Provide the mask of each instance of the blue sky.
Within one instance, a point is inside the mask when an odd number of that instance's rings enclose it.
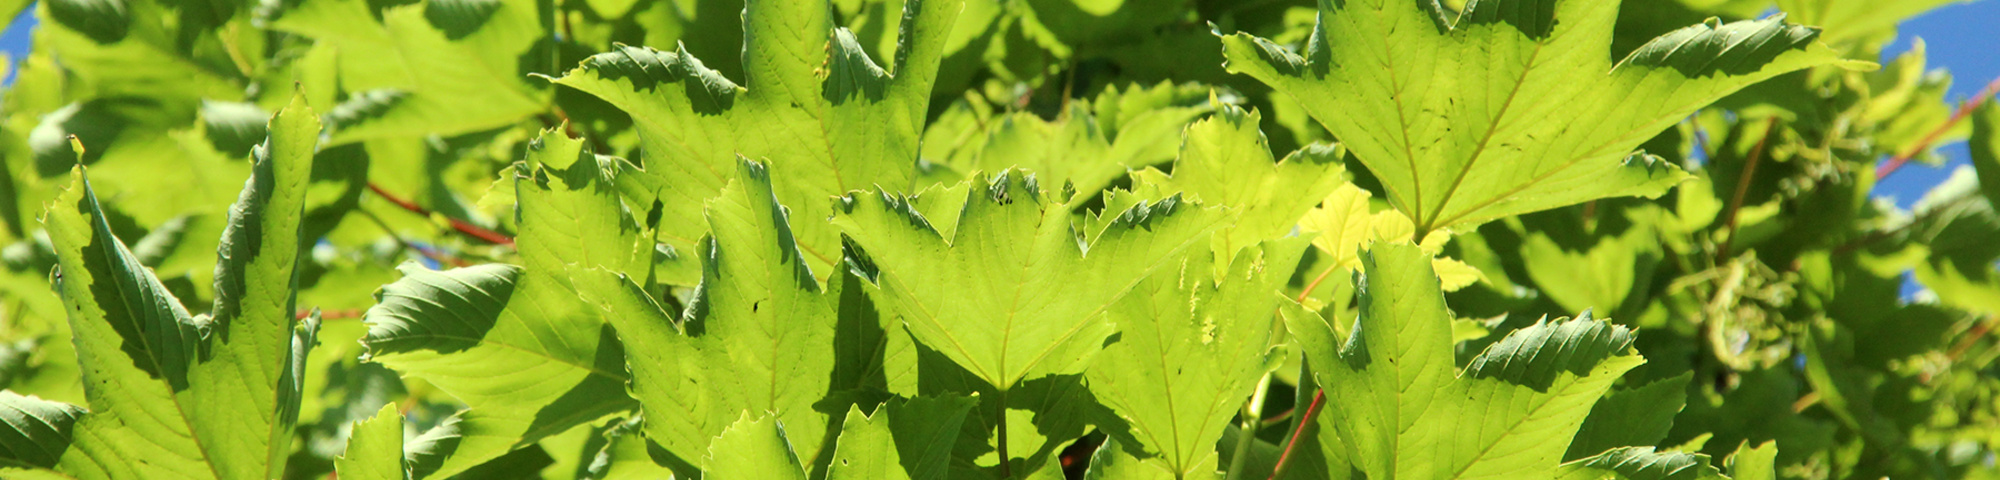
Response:
[[[24,57],[29,49],[30,37],[30,30],[35,21],[33,14],[35,9],[31,7],[26,9],[7,26],[4,34],[0,34],[0,52],[5,52],[12,61],[17,62]],[[4,83],[11,84],[13,76],[13,70],[10,65],[6,72]]]

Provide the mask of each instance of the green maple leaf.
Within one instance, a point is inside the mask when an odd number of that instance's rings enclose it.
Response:
[[[1346,339],[1317,314],[1289,301],[1282,308],[1287,325],[1314,369],[1315,379],[1325,391],[1329,418],[1353,467],[1373,478],[1455,479],[1460,478],[1552,478],[1570,441],[1599,398],[1621,374],[1645,362],[1631,350],[1632,331],[1590,318],[1539,323],[1514,332],[1476,357],[1462,370],[1455,367],[1451,321],[1430,256],[1414,245],[1377,243],[1362,258],[1358,318]]]
[[[1566,250],[1547,234],[1542,232],[1529,233],[1519,255],[1530,279],[1534,280],[1542,295],[1566,310],[1577,311],[1594,308],[1603,311],[1620,312],[1632,296],[1646,291],[1654,267],[1662,256],[1656,243],[1657,234],[1649,227],[1636,227],[1620,236],[1604,238],[1586,251],[1576,252]],[[1577,282],[1576,278],[1591,278],[1590,282]]]
[[[431,449],[450,456],[413,466],[418,478],[456,473],[551,435],[634,406],[623,387],[627,379],[624,350],[600,309],[580,299],[572,276],[591,268],[627,273],[650,271],[651,242],[624,211],[614,183],[618,159],[588,154],[580,141],[549,130],[533,146],[516,182],[520,231],[518,246],[523,265],[489,264],[437,272],[409,263],[399,268],[405,276],[378,291],[378,304],[366,311],[368,359],[435,385],[469,406],[446,430],[433,431]]]
[[[828,480],[942,480],[951,477],[948,469],[954,439],[959,436],[961,426],[978,401],[976,397],[956,396],[915,397],[908,400],[895,399],[877,408],[873,416],[865,415],[856,405],[847,412],[827,476]]]
[[[1057,121],[1045,120],[1035,113],[1022,111],[993,114],[991,105],[977,95],[955,103],[926,129],[922,154],[936,171],[925,172],[926,176],[950,184],[963,180],[965,171],[999,171],[1013,166],[1033,170],[1048,185],[1072,184],[1079,194],[1089,198],[1127,174],[1128,170],[1168,162],[1174,158],[1176,142],[1191,121],[1216,108],[1212,89],[1196,84],[1177,85],[1165,82],[1150,87],[1108,88],[1093,100],[1072,102]]]
[[[1470,2],[1454,22],[1434,3],[1379,0],[1321,1],[1316,29],[1301,55],[1270,41],[1240,33],[1223,37],[1228,70],[1249,75],[1296,99],[1381,180],[1391,204],[1412,218],[1419,235],[1444,228],[1468,228],[1494,219],[1615,196],[1658,196],[1687,176],[1679,168],[1633,150],[1643,142],[1702,107],[1734,91],[1785,72],[1842,62],[1829,49],[1814,42],[1818,30],[1783,24],[1782,18],[1691,26],[1660,36],[1615,64],[1606,56],[1620,2],[1587,0]]]
[[[1127,452],[1124,445],[1115,437],[1107,437],[1103,444],[1090,456],[1090,462],[1084,478],[1090,480],[1175,480],[1189,477],[1185,472],[1174,471],[1167,467],[1149,462],[1141,456]],[[1204,470],[1196,473],[1203,476],[1194,478],[1216,478],[1213,463],[1201,464]]]
[[[41,432],[23,435],[41,447],[37,455],[12,457],[15,464],[53,469],[74,478],[260,479],[281,476],[291,449],[292,430],[297,417],[304,359],[314,342],[318,317],[297,321],[294,305],[306,190],[321,126],[301,97],[294,96],[290,105],[271,120],[270,138],[257,152],[253,173],[229,215],[216,265],[214,318],[193,316],[113,233],[82,166],[75,168],[71,185],[50,207],[44,219],[61,268],[57,283],[68,312],[90,412],[67,429],[76,442],[63,445]],[[18,421],[6,422],[20,433]]]
[[[892,400],[878,407],[872,417],[853,406],[848,410],[839,432],[839,448],[828,465],[824,478],[831,480],[939,480],[946,479],[952,440],[959,432],[959,427],[977,401],[975,397],[947,396]],[[710,469],[703,478],[803,480],[808,478],[807,468],[793,447],[800,435],[790,433],[786,423],[774,416],[752,417],[746,412],[721,432],[707,450]]]
[[[1224,214],[1174,197],[1105,214],[1086,246],[1072,227],[1064,199],[1047,197],[1031,174],[1012,169],[996,175],[983,187],[967,192],[963,200],[943,199],[962,208],[941,212],[955,228],[940,232],[915,206],[925,201],[890,193],[858,193],[844,198],[835,221],[873,268],[870,292],[880,307],[899,316],[915,339],[951,359],[1004,394],[1021,381],[1048,375],[1078,373],[1114,330],[1101,316],[1119,298],[1154,271],[1214,229]]]
[[[1296,236],[1243,248],[1219,275],[1208,252],[1183,255],[1178,269],[1160,269],[1112,307],[1108,316],[1120,329],[1119,341],[1107,346],[1086,373],[1091,392],[1120,419],[1099,425],[1125,449],[1102,451],[1100,455],[1132,455],[1160,465],[1173,478],[1213,478],[1219,461],[1215,446],[1238,408],[1251,394],[1268,365],[1274,323],[1271,314],[1278,307],[1279,296],[1310,240]]]
[[[547,108],[553,93],[546,87],[528,82],[521,61],[544,35],[538,3],[528,0],[441,0],[382,9],[378,18],[376,7],[366,0],[301,0],[267,14],[271,29],[310,37],[338,53],[339,82],[349,96],[327,113],[335,144],[378,138],[461,134],[510,125]]]
[[[739,419],[725,428],[707,449],[708,454],[703,463],[711,466],[702,478],[711,478],[719,480],[807,480],[807,469],[795,452],[790,440],[795,436],[788,433],[785,424],[773,416],[752,417],[748,412],[743,412]]]
[[[649,451],[658,448],[642,434],[643,418],[634,417],[612,422],[596,429],[593,433],[594,438],[586,442],[584,453],[580,460],[589,466],[579,469],[577,479],[582,480],[645,480],[671,477],[674,473],[670,468],[660,465]]]
[[[942,45],[961,4],[959,0],[908,0],[892,73],[869,58],[850,32],[832,25],[826,0],[751,1],[744,9],[744,82],[739,86],[682,50],[670,52],[627,46],[594,56],[555,82],[596,96],[630,113],[639,133],[646,169],[631,176],[627,190],[637,206],[658,202],[664,207],[656,225],[663,242],[679,251],[693,251],[707,224],[702,221],[702,202],[717,195],[730,178],[738,155],[765,160],[785,175],[772,181],[780,202],[798,211],[794,232],[815,276],[826,280],[841,256],[835,229],[820,220],[833,216],[828,197],[878,186],[900,190],[912,184],[919,143]],[[670,283],[690,283],[695,279],[662,279]]]
[[[334,460],[338,478],[350,480],[404,480],[409,478],[404,461],[404,421],[394,402],[385,405],[372,417],[354,424],[342,455]]]
[[[1739,446],[1737,450],[1728,458],[1729,474],[1737,480],[1774,480],[1778,479],[1776,463],[1776,458],[1778,451],[1776,441],[1767,441],[1754,447],[1747,442]]]
[[[302,326],[295,321],[300,255],[314,239],[304,238],[308,194],[321,127],[302,95],[295,95],[288,106],[270,121],[269,140],[258,152],[260,160],[236,204],[232,205],[216,260],[210,339],[200,358],[203,366],[189,372],[192,384],[230,393],[200,400],[191,417],[198,424],[228,426],[195,432],[203,447],[232,452],[263,452],[266,458],[228,466],[226,476],[237,478],[281,476],[291,450],[292,424],[297,421],[306,352],[312,347],[317,318]],[[244,416],[243,412],[277,412],[274,417]]]
[[[1568,448],[1565,459],[1576,459],[1627,446],[1640,447],[1656,445],[1666,438],[1672,426],[1674,416],[1680,413],[1686,404],[1685,395],[1693,374],[1686,373],[1678,376],[1659,380],[1642,386],[1614,391],[1603,398],[1595,405]]]
[[[262,65],[249,42],[231,42],[223,32],[228,28],[250,28],[248,19],[225,12],[191,12],[216,7],[232,10],[236,5],[228,3],[193,5],[147,0],[59,0],[40,3],[33,44],[37,53],[51,54],[61,66],[70,90],[55,98],[82,100],[97,98],[137,97],[152,101],[156,112],[195,106],[202,99],[233,100],[243,98],[247,78]],[[198,42],[209,42],[219,48],[189,48]]]
[[[1215,247],[1220,258],[1231,258],[1235,248],[1286,235],[1323,198],[1346,181],[1341,149],[1313,144],[1279,159],[1273,157],[1268,141],[1259,129],[1260,113],[1222,104],[1213,116],[1188,125],[1170,174],[1151,167],[1133,173],[1137,183],[1166,192],[1183,192],[1193,199],[1212,205],[1224,205],[1239,210],[1235,221]]]
[[[706,207],[710,235],[697,250],[703,261],[702,277],[683,320],[677,323],[634,282],[606,272],[578,279],[586,297],[605,311],[630,349],[649,353],[629,359],[631,394],[642,402],[648,437],[697,469],[710,469],[703,459],[712,440],[750,411],[778,419],[790,433],[791,450],[811,461],[821,456],[825,432],[835,420],[834,414],[813,409],[835,389],[836,335],[843,312],[843,281],[830,282],[823,288],[808,270],[806,256],[793,240],[791,212],[779,204],[770,171],[760,164],[746,160],[739,162],[737,179]]]
[[[1022,382],[1006,392],[1005,403],[999,401],[1001,392],[939,352],[915,341],[892,315],[884,319],[889,328],[882,344],[883,369],[891,393],[906,397],[978,394],[979,404],[968,417],[951,447],[950,479],[1002,479],[997,445],[1003,435],[1007,441],[1011,470],[1017,478],[1062,479],[1063,469],[1059,459],[1064,448],[1086,433],[1099,410],[1080,374],[1051,376]],[[935,201],[934,193],[925,193],[916,198],[919,204]],[[962,202],[968,182],[951,189]],[[999,433],[1003,414],[1007,434]]]

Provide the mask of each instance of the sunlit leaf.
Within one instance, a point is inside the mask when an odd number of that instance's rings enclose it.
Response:
[[[1840,62],[1831,50],[1813,43],[1818,30],[1784,24],[1782,18],[1692,26],[1663,35],[1614,64],[1607,51],[1618,10],[1618,1],[1472,2],[1454,19],[1432,3],[1361,0],[1320,3],[1318,26],[1301,53],[1243,33],[1223,37],[1230,71],[1247,74],[1298,100],[1381,180],[1392,205],[1409,216],[1418,232],[1475,226],[1493,219],[1616,196],[1657,196],[1686,177],[1679,168],[1633,150],[1642,142],[1696,110],[1740,88],[1788,71]]]
[[[798,212],[793,228],[813,274],[824,283],[841,257],[836,229],[820,220],[833,216],[829,197],[879,186],[900,191],[912,184],[919,142],[943,41],[961,5],[958,0],[909,0],[891,72],[869,57],[849,31],[832,25],[826,0],[772,0],[750,2],[743,11],[745,78],[734,82],[682,49],[671,52],[629,45],[593,56],[555,82],[592,94],[630,113],[640,134],[645,169],[624,180],[627,193],[639,206],[658,202],[664,207],[656,225],[663,242],[684,253],[695,250],[708,225],[702,221],[702,205],[729,181],[738,155],[769,163],[781,175],[772,181],[780,202]],[[692,283],[695,279],[662,279],[674,283]]]
[[[1427,254],[1414,245],[1376,243],[1361,259],[1360,316],[1346,339],[1317,314],[1288,302],[1283,310],[1286,322],[1311,363],[1328,402],[1339,407],[1326,409],[1354,467],[1374,478],[1476,478],[1495,475],[1524,478],[1553,478],[1567,445],[1596,402],[1620,375],[1645,361],[1631,351],[1632,331],[1587,317],[1573,320],[1545,321],[1517,330],[1458,369],[1452,350],[1450,318]]]

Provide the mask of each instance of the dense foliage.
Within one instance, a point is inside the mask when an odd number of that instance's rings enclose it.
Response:
[[[30,8],[41,21],[0,106],[0,243],[0,477],[93,479],[749,478],[754,479],[1845,479],[2000,478],[2000,268],[2000,106],[1954,111],[1943,99],[1949,76],[1926,68],[1922,45],[1884,65],[1873,64],[1901,21],[1948,0],[1155,0],[14,0],[0,14]],[[1907,210],[1868,196],[1874,182],[1954,141],[1971,141],[1974,162]]]

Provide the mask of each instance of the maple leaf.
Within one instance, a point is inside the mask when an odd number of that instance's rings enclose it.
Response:
[[[841,256],[835,229],[821,220],[833,216],[828,198],[854,190],[882,187],[901,190],[911,185],[930,95],[944,39],[959,9],[960,0],[908,0],[904,5],[905,15],[893,64],[887,70],[868,57],[851,32],[833,26],[826,0],[765,0],[748,2],[743,12],[745,78],[740,86],[681,49],[672,52],[628,46],[594,56],[554,82],[597,96],[630,114],[640,135],[645,169],[630,176],[627,191],[636,206],[659,202],[664,207],[656,225],[663,242],[679,251],[691,251],[706,229],[701,204],[717,195],[731,177],[738,155],[768,162],[784,175],[772,180],[780,202],[798,211],[794,232],[815,276],[824,282]],[[662,279],[683,285],[696,279]]]
[[[943,184],[956,184],[972,171],[997,171],[1012,167],[1031,169],[1048,185],[1073,185],[1079,195],[1094,196],[1130,171],[1174,160],[1176,143],[1191,122],[1223,103],[1215,100],[1213,89],[1196,84],[1178,85],[1164,82],[1152,86],[1110,87],[1090,101],[1072,102],[1057,120],[1046,120],[1031,112],[1020,111],[996,113],[985,98],[975,95],[954,103],[924,131],[923,154],[929,169],[922,174]]]
[[[1099,426],[1126,448],[1102,451],[1097,455],[1128,455],[1156,464],[1179,479],[1215,472],[1218,461],[1216,443],[1271,361],[1272,315],[1308,241],[1300,237],[1268,241],[1242,249],[1219,276],[1207,251],[1181,255],[1179,268],[1158,270],[1110,309],[1109,318],[1120,327],[1120,340],[1108,346],[1086,373],[1092,393],[1118,418]]]
[[[426,433],[420,450],[431,452],[413,467],[417,478],[458,473],[564,430],[635,406],[622,387],[627,380],[624,349],[600,310],[580,298],[573,275],[588,268],[630,273],[650,271],[651,242],[623,210],[614,183],[618,160],[589,154],[579,140],[545,130],[515,179],[521,232],[518,238],[522,265],[490,264],[434,272],[411,262],[398,268],[405,276],[377,292],[379,303],[365,312],[367,359],[427,381],[469,406],[453,420]]]
[[[1114,330],[1102,317],[1111,304],[1179,252],[1210,232],[1223,218],[1222,212],[1173,197],[1103,214],[1101,226],[1085,245],[1073,230],[1064,199],[1048,197],[1031,174],[1010,169],[993,176],[983,188],[964,193],[964,200],[946,199],[946,204],[963,204],[957,211],[944,211],[950,230],[941,232],[916,206],[925,201],[891,193],[859,193],[843,198],[836,223],[873,268],[870,294],[877,298],[876,305],[901,317],[914,338],[948,357],[1003,394],[1020,382],[1044,376],[1079,372]]]
[[[952,438],[976,402],[974,397],[947,396],[892,400],[877,408],[872,418],[857,407],[849,408],[839,428],[839,449],[827,466],[825,478],[833,480],[944,480]],[[807,480],[811,457],[799,458],[792,442],[796,438],[777,417],[768,415],[754,418],[745,413],[721,432],[708,451],[713,470],[703,478]]]
[[[1421,240],[1413,238],[1414,230],[1408,218],[1394,211],[1374,211],[1368,192],[1350,183],[1339,185],[1297,223],[1301,230],[1314,233],[1312,245],[1330,258],[1332,265],[1320,275],[1333,275],[1336,270],[1351,271],[1360,268],[1359,251],[1376,242],[1416,242],[1433,255],[1440,253],[1449,238],[1448,232],[1434,232]],[[1483,275],[1478,269],[1456,259],[1439,257],[1433,260],[1433,269],[1441,277],[1443,290],[1455,291],[1480,280]]]
[[[699,246],[703,274],[684,317],[677,322],[629,277],[609,272],[584,273],[577,281],[590,286],[582,294],[606,313],[630,348],[650,354],[629,359],[631,394],[642,402],[648,437],[698,470],[717,468],[705,457],[713,440],[751,411],[781,421],[789,432],[787,450],[810,461],[821,456],[825,434],[836,413],[816,410],[814,405],[835,391],[836,337],[846,301],[859,301],[859,295],[843,295],[843,281],[821,286],[808,270],[806,256],[794,241],[791,212],[779,204],[770,170],[760,163],[741,160],[734,180],[705,209],[711,233]]]
[[[394,402],[385,405],[372,417],[354,424],[348,441],[341,457],[335,459],[335,468],[340,478],[351,480],[407,480],[406,467],[403,456],[404,446],[404,421]]]
[[[1160,192],[1181,192],[1205,204],[1226,206],[1237,211],[1233,223],[1222,232],[1222,240],[1213,245],[1219,259],[1233,258],[1236,248],[1287,235],[1313,207],[1316,200],[1347,183],[1343,149],[1320,144],[1309,145],[1280,158],[1275,158],[1263,133],[1258,129],[1262,119],[1259,112],[1229,105],[1216,105],[1214,115],[1190,124],[1181,139],[1179,151],[1169,173],[1150,167],[1132,173],[1141,190],[1151,189]]]
[[[1634,335],[1629,329],[1589,318],[1543,322],[1515,331],[1470,361],[1462,370],[1455,366],[1451,317],[1427,252],[1416,245],[1377,243],[1361,257],[1359,316],[1345,339],[1326,320],[1296,303],[1285,302],[1281,309],[1287,325],[1309,361],[1329,403],[1340,407],[1325,410],[1352,466],[1372,478],[1552,478],[1569,443],[1596,402],[1621,374],[1645,362],[1631,348]]]
[[[303,0],[274,4],[282,7],[265,13],[272,29],[309,37],[336,53],[340,84],[348,93],[346,99],[326,112],[335,144],[381,138],[460,134],[506,126],[548,108],[552,89],[525,81],[524,61],[538,40],[546,35],[536,2],[525,0],[443,0],[380,9],[367,0]]]
[[[1783,23],[1783,16],[1727,24],[1705,23],[1664,34],[1614,64],[1607,54],[1620,2],[1579,0],[1470,2],[1454,21],[1435,3],[1382,0],[1320,1],[1317,25],[1301,54],[1265,39],[1239,33],[1222,37],[1229,71],[1251,76],[1296,99],[1380,179],[1392,205],[1410,217],[1419,236],[1434,230],[1469,228],[1494,219],[1615,196],[1657,196],[1687,177],[1679,168],[1633,149],[1687,115],[1741,88],[1789,71],[1830,64],[1866,69],[1867,63],[1842,61],[1825,46],[1814,43],[1818,30]]]

